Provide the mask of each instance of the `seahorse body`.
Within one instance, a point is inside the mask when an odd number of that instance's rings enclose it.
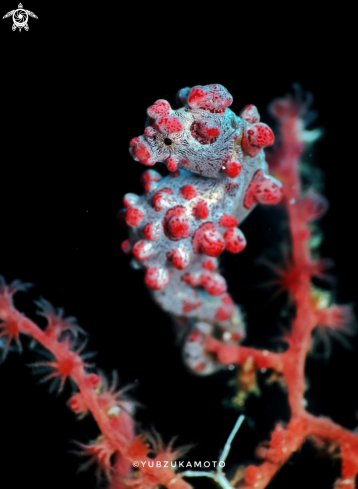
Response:
[[[274,137],[270,128],[260,122],[256,107],[251,105],[244,108],[239,117],[227,107],[233,102],[231,95],[220,84],[181,89],[177,96],[179,109],[173,110],[167,101],[159,100],[149,108],[145,134],[131,140],[130,151],[135,160],[149,166],[164,161],[171,173],[165,177],[150,169],[142,175],[145,195],[125,194],[124,207],[118,216],[129,226],[129,239],[122,244],[123,251],[133,254],[132,266],[145,269],[145,282],[157,304],[172,315],[179,328],[187,333],[184,340],[184,357],[188,366],[197,373],[208,374],[216,370],[216,363],[204,350],[205,335],[217,327],[221,332],[224,341],[237,341],[244,338],[245,330],[239,307],[235,305],[227,291],[226,281],[218,271],[218,258],[225,249],[233,253],[240,253],[246,245],[245,237],[237,227],[257,203],[276,204],[282,199],[282,185],[267,173],[267,166],[262,148],[273,143]]]

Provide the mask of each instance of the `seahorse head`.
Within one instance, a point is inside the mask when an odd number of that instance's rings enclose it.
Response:
[[[156,162],[163,162],[171,172],[181,168],[208,177],[214,177],[224,172],[230,177],[234,178],[239,174],[244,156],[248,155],[252,157],[256,156],[264,146],[272,145],[274,138],[273,133],[269,127],[259,122],[259,114],[254,106],[248,106],[241,112],[240,117],[229,109],[233,99],[229,92],[222,85],[214,84],[205,86],[197,86],[180,90],[177,95],[178,109],[174,110],[167,100],[159,100],[147,109],[148,118],[145,129],[144,134],[131,140],[130,147],[130,152],[135,160],[152,167]]]

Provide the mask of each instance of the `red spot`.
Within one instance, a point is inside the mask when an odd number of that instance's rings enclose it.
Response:
[[[211,259],[208,259],[203,262],[201,267],[206,270],[210,271],[214,271],[216,269],[216,265],[215,261]]]
[[[192,136],[196,139],[202,144],[209,144],[213,142],[220,134],[220,130],[217,126],[212,123],[211,124],[206,121],[201,120],[197,120],[193,122],[190,129]]]
[[[190,200],[197,196],[197,192],[194,186],[190,185],[186,185],[180,188],[180,193],[183,198],[187,200]]]
[[[161,133],[164,134],[168,134],[173,133],[180,132],[184,129],[178,117],[172,116],[161,116],[160,118],[156,120],[156,126]]]
[[[201,225],[196,231],[193,236],[192,243],[193,251],[197,253],[201,252],[207,255],[212,257],[216,257],[220,255],[224,249],[225,244],[222,236],[217,230],[215,226],[212,222],[208,222]]]
[[[195,333],[191,333],[188,338],[190,340],[188,341],[194,342],[201,338],[201,333],[197,332],[193,332]]]
[[[138,138],[133,138],[130,143],[130,152],[135,160],[140,162],[143,164],[150,166],[154,165],[156,163],[151,159],[152,155],[149,148],[144,141],[137,137]]]
[[[129,226],[134,227],[138,226],[144,217],[144,213],[138,208],[134,207],[131,207],[127,209],[126,216],[126,224]]]
[[[240,173],[242,169],[242,165],[240,163],[233,161],[231,161],[226,165],[225,172],[230,178],[234,178],[238,176]]]
[[[194,87],[190,90],[188,98],[188,104],[189,104],[191,108],[198,107],[205,102],[208,97],[208,91],[206,87],[202,87],[198,86],[199,87]]]
[[[206,136],[211,139],[214,138],[218,137],[220,134],[220,129],[218,128],[219,127],[206,125],[201,127],[202,134]]]
[[[160,290],[166,287],[170,279],[168,270],[161,268],[153,267],[151,268],[147,268],[145,275],[145,282],[148,287],[154,290]]]
[[[153,170],[146,170],[141,176],[141,182],[144,186],[146,183],[153,182],[151,181],[157,182],[161,180],[162,178],[162,176],[157,172]]]
[[[240,340],[242,336],[240,333],[233,333],[231,336],[231,340],[236,342]]]
[[[150,257],[153,253],[153,246],[150,242],[143,240],[139,240],[141,241],[136,242],[133,248],[132,252],[135,258],[141,261],[146,259]]]
[[[177,169],[177,164],[176,160],[170,157],[166,160],[166,162],[168,170],[173,172],[174,171]]]
[[[184,248],[179,247],[171,250],[167,253],[167,259],[171,261],[176,269],[180,269],[180,270],[184,269],[189,265],[190,257],[188,251]]]
[[[143,231],[144,236],[147,240],[154,241],[158,239],[160,233],[160,229],[159,228],[154,222],[149,222],[151,223],[147,223],[144,228]]]
[[[181,280],[186,283],[192,287],[201,286],[204,288],[207,293],[213,296],[217,296],[221,295],[225,293],[227,288],[225,279],[219,274],[215,272],[210,272],[202,273],[198,273],[190,274],[188,273],[182,276]]]
[[[202,304],[203,303],[199,300],[196,301],[184,299],[183,302],[183,308],[182,310],[184,314],[186,314],[190,312],[199,308]],[[192,335],[195,335],[199,333],[192,333],[189,338],[190,341],[195,341],[195,339],[193,340],[190,339]]]
[[[136,145],[136,144],[140,142],[140,138],[139,137],[135,137],[131,139],[130,143],[130,147],[132,147]]]
[[[145,146],[144,144],[141,144],[136,147],[135,156],[139,161],[145,164],[147,164],[151,163],[150,161],[151,155],[149,151]]]
[[[228,214],[223,214],[219,222],[220,226],[225,227],[236,227],[238,224],[238,222],[236,218]]]
[[[144,185],[144,189],[145,193],[149,193],[156,189],[158,185],[157,186],[157,182],[151,181],[145,184]]]
[[[163,222],[164,226],[164,231],[167,237],[172,240],[176,241],[184,238],[189,235],[189,223],[188,219],[185,214],[185,208],[181,206],[177,206],[170,209],[167,212]]]
[[[188,100],[188,105],[192,108],[200,108],[205,110],[209,110],[213,112],[224,112],[227,107],[231,105],[232,101],[232,97],[226,89],[222,85],[216,84],[204,86],[197,86],[192,88],[189,93]]]
[[[192,274],[186,273],[181,278],[182,281],[193,287],[198,286],[200,283],[200,275],[196,274]]]
[[[204,201],[202,200],[198,202],[193,209],[193,215],[198,219],[206,219],[209,215],[209,209],[207,203]]]
[[[147,170],[147,171],[143,173],[141,177],[141,181],[144,187],[145,192],[147,193],[153,190],[157,186],[157,182],[159,182],[162,178],[160,174],[153,170]]]
[[[158,212],[164,209],[169,204],[168,195],[172,195],[173,193],[172,189],[171,189],[167,187],[162,189],[155,193],[153,197],[152,202],[154,209]]]
[[[194,371],[198,372],[202,371],[205,367],[204,363],[199,363],[199,364],[195,366]]]
[[[256,156],[260,151],[264,147],[272,145],[274,142],[274,135],[272,131],[266,124],[261,123],[257,123],[252,125],[249,129],[245,128],[244,133],[241,144],[244,150],[252,157]]]
[[[180,171],[178,170],[175,171],[170,174],[171,179],[172,178],[176,178],[180,176]]]
[[[234,253],[238,253],[242,251],[245,247],[246,245],[246,241],[244,236],[242,232],[237,228],[229,228],[224,234],[225,243],[225,247],[229,252]]]
[[[247,105],[242,111],[240,114],[240,117],[245,120],[251,124],[253,124],[260,121],[260,116],[256,107],[257,106],[251,105]]]
[[[226,321],[232,318],[235,309],[234,307],[234,303],[230,296],[227,293],[221,300],[221,306],[217,309],[216,313],[215,318],[218,321]]]
[[[281,200],[283,195],[283,191],[282,184],[277,180],[271,176],[268,176],[263,173],[263,170],[257,170],[252,179],[246,191],[244,199],[244,205],[247,209],[251,209],[256,203],[260,203],[264,204],[271,205],[277,204]]]
[[[207,293],[213,296],[219,296],[226,292],[227,287],[225,279],[219,274],[214,272],[209,272],[204,274],[200,278],[200,283]]]
[[[121,247],[122,251],[126,254],[130,254],[132,250],[132,247],[130,242],[127,238],[127,240],[123,241],[121,245]]]
[[[169,115],[171,108],[169,102],[165,101],[167,100],[160,100],[156,101],[153,105],[148,108],[147,111],[148,116],[154,119],[155,119],[160,116]]]

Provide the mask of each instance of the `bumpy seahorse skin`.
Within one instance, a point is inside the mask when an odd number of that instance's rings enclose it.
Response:
[[[147,170],[142,176],[145,195],[125,194],[123,208],[118,217],[129,226],[129,239],[122,244],[123,252],[133,254],[132,266],[145,270],[145,282],[157,304],[172,315],[181,330],[189,331],[184,342],[184,355],[186,362],[193,371],[204,374],[213,372],[216,368],[213,359],[203,352],[204,336],[218,326],[224,341],[237,341],[244,338],[245,332],[241,313],[228,294],[225,278],[218,272],[218,258],[225,249],[233,253],[240,253],[246,246],[245,237],[237,227],[257,203],[277,204],[282,196],[282,185],[267,173],[267,166],[262,148],[273,143],[274,137],[270,128],[260,122],[257,108],[251,105],[244,108],[239,118],[228,107],[232,102],[232,98],[225,88],[218,84],[181,89],[176,97],[181,108],[174,111],[166,100],[159,100],[147,110],[148,118],[144,135],[133,139],[130,144],[130,151],[135,160],[149,166],[164,161],[171,172],[166,178],[153,170]]]
[[[222,85],[216,85],[200,86],[180,90],[177,96],[178,103],[182,108],[173,110],[168,102],[164,100],[159,100],[147,110],[149,116],[145,130],[145,135],[132,139],[130,151],[135,160],[149,166],[153,165],[157,162],[166,162],[167,168],[171,171],[181,168],[207,177],[219,177],[221,172],[225,172],[229,177],[234,178],[239,175],[244,157],[244,152],[253,157],[259,153],[262,147],[271,145],[274,140],[274,135],[269,127],[259,122],[259,115],[255,106],[247,106],[238,118],[228,107],[232,102],[232,97]]]

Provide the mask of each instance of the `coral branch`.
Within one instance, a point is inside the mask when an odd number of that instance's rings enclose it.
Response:
[[[278,372],[283,372],[284,366],[284,356],[267,350],[260,350],[253,348],[231,344],[227,344],[212,337],[208,337],[205,347],[208,352],[216,354],[218,359],[222,364],[227,365],[235,364],[239,365],[244,364],[247,360],[252,359],[257,367],[260,369],[266,369],[271,368]]]
[[[326,292],[315,289],[311,284],[312,277],[320,274],[320,268],[312,259],[309,246],[311,234],[309,223],[321,216],[327,208],[325,200],[312,191],[303,193],[298,171],[300,158],[305,146],[305,142],[311,142],[320,134],[316,131],[313,135],[304,130],[303,120],[307,108],[289,95],[285,99],[274,101],[270,108],[280,125],[280,145],[270,155],[270,168],[283,185],[283,203],[286,208],[291,236],[291,257],[287,268],[282,274],[281,286],[289,291],[296,306],[296,313],[290,333],[284,338],[289,348],[283,353],[274,353],[236,345],[229,345],[212,338],[206,339],[206,351],[216,354],[218,360],[224,364],[234,363],[242,365],[249,359],[254,362],[256,369],[270,368],[283,375],[287,387],[289,404],[291,411],[291,419],[286,428],[278,424],[265,447],[260,448],[260,455],[265,461],[259,466],[248,466],[245,472],[244,483],[236,487],[248,489],[264,489],[278,470],[301,445],[307,437],[318,438],[328,443],[338,444],[342,461],[342,478],[336,482],[335,488],[346,487],[355,487],[355,478],[358,472],[358,436],[327,419],[314,417],[305,410],[304,392],[305,386],[304,369],[313,330],[324,322],[328,328],[344,330],[351,315],[349,308],[330,304]]]
[[[35,323],[17,310],[13,303],[13,296],[16,291],[26,288],[18,283],[7,285],[2,281],[0,285],[0,331],[9,345],[12,339],[19,341],[20,333],[32,338],[53,355],[54,361],[40,364],[53,370],[49,377],[60,377],[60,390],[68,377],[79,389],[68,402],[70,408],[76,413],[82,415],[90,411],[102,434],[90,445],[81,445],[81,454],[91,456],[90,463],[96,462],[101,470],[105,472],[112,488],[121,489],[126,487],[155,488],[159,483],[166,487],[170,484],[173,489],[190,489],[190,485],[180,479],[171,483],[175,475],[171,468],[139,466],[139,472],[132,472],[133,461],[154,461],[146,456],[151,450],[143,438],[135,437],[132,415],[134,411],[134,403],[122,397],[123,391],[116,391],[116,385],[109,387],[106,379],[88,371],[87,365],[81,356],[72,337],[78,334],[72,322],[48,312],[44,314],[48,319],[48,324],[45,330],[40,329]],[[154,460],[161,460],[165,454],[165,460],[175,459],[177,454],[160,447]],[[63,334],[70,331],[72,338]],[[115,463],[110,462],[114,456]]]

